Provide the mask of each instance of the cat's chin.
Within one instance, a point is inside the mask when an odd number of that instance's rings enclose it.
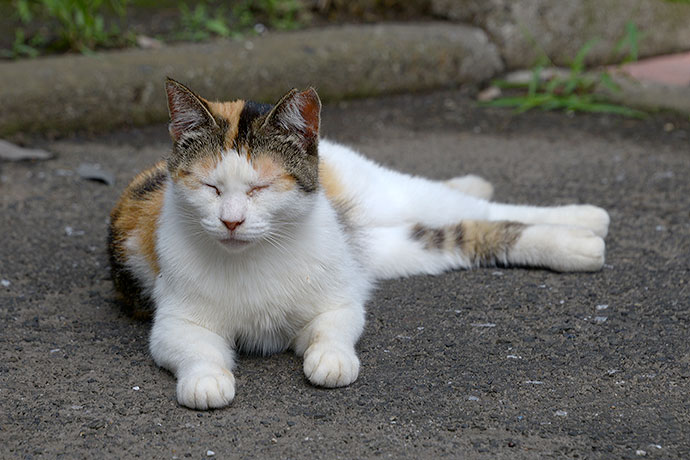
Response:
[[[217,241],[227,250],[231,252],[239,252],[251,246],[254,243],[251,241],[234,238],[224,238]]]

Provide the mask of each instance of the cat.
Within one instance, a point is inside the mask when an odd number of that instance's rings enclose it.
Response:
[[[178,404],[196,409],[218,408],[230,404],[235,395],[234,365],[236,349],[265,355],[290,349],[303,358],[303,372],[311,384],[326,387],[347,386],[358,377],[360,363],[354,347],[364,328],[365,306],[376,280],[481,266],[535,266],[563,272],[601,270],[610,218],[605,210],[591,205],[535,207],[490,203],[493,188],[486,180],[471,175],[440,182],[407,175],[384,168],[351,149],[319,137],[321,103],[315,89],[291,90],[274,105],[241,101],[212,103],[170,78],[166,82],[172,145],[168,158],[136,176],[111,212],[109,251],[113,280],[120,297],[136,314],[153,313],[149,350],[156,363],[176,375]]]

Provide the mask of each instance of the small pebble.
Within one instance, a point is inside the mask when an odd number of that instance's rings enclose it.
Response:
[[[133,385],[132,390],[137,391],[141,390],[140,389],[140,387],[138,386],[134,386]]]
[[[597,324],[601,324],[607,321],[607,317],[605,316],[598,316],[594,317],[594,322]]]
[[[82,230],[75,230],[73,227],[69,226],[65,226],[64,230],[66,235],[69,236],[83,236],[86,232]]]
[[[52,354],[60,351],[60,348],[55,348],[57,349],[51,349],[50,352]]]
[[[541,385],[545,383],[543,381],[533,380],[528,380],[524,382],[526,384]]]
[[[112,185],[115,183],[115,179],[114,174],[101,168],[102,167],[98,164],[81,163],[78,167],[76,172],[80,177],[84,179],[99,182],[108,185]]]
[[[568,415],[568,412],[564,410],[557,410],[556,412],[555,410],[555,415],[560,417],[564,417]]]
[[[25,148],[19,146],[0,139],[0,160],[14,161],[37,160],[44,160],[52,158],[53,154],[44,150]]]
[[[467,399],[470,401],[477,401],[481,400],[478,398],[480,397],[474,396],[471,395],[470,397],[469,395]]]
[[[215,452],[211,450],[207,450],[206,455],[207,457],[211,457],[215,456]]]
[[[2,279],[1,281],[0,279],[0,284],[4,287],[8,287],[12,284],[11,283],[10,281],[6,279]]]
[[[496,324],[494,323],[472,323],[471,326],[474,327],[492,328],[496,326]]]
[[[603,310],[608,309],[609,305],[606,304],[596,305],[596,310],[599,311]]]
[[[647,454],[647,452],[645,450],[639,449],[637,450],[636,451],[636,455],[641,456],[646,456]]]
[[[136,40],[137,46],[143,49],[159,49],[163,47],[163,42],[157,39],[144,35],[137,35]]]
[[[501,96],[502,90],[495,86],[491,86],[478,93],[477,98],[478,101],[485,102],[493,100]]]

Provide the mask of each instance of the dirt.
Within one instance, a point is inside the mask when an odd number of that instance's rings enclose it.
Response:
[[[44,162],[0,163],[0,419],[0,458],[208,458],[211,450],[216,458],[590,458],[690,458],[690,347],[689,343],[690,173],[690,121],[663,115],[639,121],[606,116],[531,113],[516,116],[507,111],[480,109],[459,91],[365,100],[324,107],[324,136],[356,146],[366,154],[402,171],[439,178],[474,172],[495,183],[497,201],[542,205],[587,202],[607,208],[612,218],[605,269],[593,274],[559,274],[543,270],[491,269],[452,272],[436,277],[416,277],[382,283],[368,306],[367,327],[358,347],[363,366],[358,381],[346,389],[327,390],[311,387],[303,377],[299,360],[289,353],[268,357],[241,356],[237,370],[238,396],[229,409],[198,413],[176,405],[174,377],[154,365],[147,352],[148,324],[126,318],[115,303],[105,250],[107,215],[123,187],[136,172],[164,155],[170,146],[165,126],[115,132],[101,137],[82,135],[58,140],[26,139],[31,144],[57,153],[56,158]],[[76,172],[81,163],[98,164],[115,175],[115,186],[81,179]]]

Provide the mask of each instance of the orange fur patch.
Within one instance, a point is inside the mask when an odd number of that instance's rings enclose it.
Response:
[[[345,188],[340,179],[336,171],[332,167],[322,160],[319,161],[319,181],[327,197],[331,202],[339,202],[347,199],[345,195]]]
[[[162,207],[163,197],[163,192],[161,191],[154,194],[150,200],[147,200],[146,206],[142,207],[143,214],[140,220],[140,232],[139,237],[142,251],[154,273],[157,275],[160,271],[158,256],[156,252],[156,234],[158,223],[158,219]]]
[[[274,160],[265,155],[260,155],[260,156],[252,158],[252,167],[258,172],[261,183],[271,183],[277,189],[281,191],[287,191],[293,189],[296,185],[296,181],[294,177],[285,171],[283,167]]]
[[[114,242],[118,251],[125,252],[124,241],[136,235],[138,244],[138,249],[146,259],[155,275],[160,271],[155,246],[155,237],[159,218],[162,206],[165,185],[147,191],[146,184],[159,174],[167,174],[166,162],[160,162],[152,168],[137,175],[124,192],[120,200],[111,214],[112,225],[117,230],[118,240]]]
[[[220,117],[227,121],[228,125],[228,128],[225,139],[225,148],[229,149],[233,147],[237,135],[240,116],[246,102],[242,100],[236,100],[238,101],[226,102],[216,102],[206,101],[211,111],[215,116]]]

